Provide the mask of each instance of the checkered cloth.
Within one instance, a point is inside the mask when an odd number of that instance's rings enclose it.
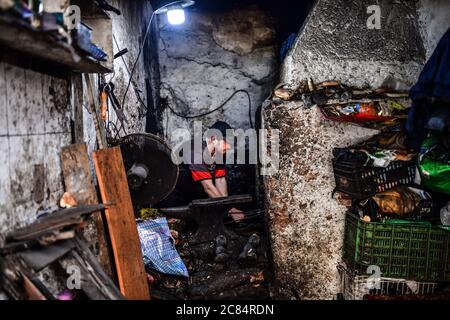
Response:
[[[145,265],[152,269],[156,270],[162,273],[187,277],[189,276],[186,268],[175,247],[173,238],[172,238],[166,218],[160,218],[153,220],[149,220],[138,223],[138,232],[141,244],[141,249],[144,259]]]

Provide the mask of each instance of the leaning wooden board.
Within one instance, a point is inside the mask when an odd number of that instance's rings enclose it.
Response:
[[[81,143],[72,145],[62,148],[61,154],[62,168],[66,190],[73,195],[79,205],[93,205],[98,203],[97,193],[94,186],[90,170],[87,147],[85,143]],[[96,237],[87,237],[90,243],[93,244],[98,240],[99,258],[100,262],[104,270],[109,276],[113,276],[108,247],[107,238],[105,232],[101,213],[98,212],[93,215],[93,222],[88,226],[87,230],[96,229]]]
[[[108,207],[105,211],[115,262],[120,289],[122,293],[127,299],[134,300],[141,300],[150,299],[148,284],[141,251],[139,238],[129,189],[121,152],[119,147],[114,147],[97,151],[93,153],[93,159],[103,203],[107,203]]]

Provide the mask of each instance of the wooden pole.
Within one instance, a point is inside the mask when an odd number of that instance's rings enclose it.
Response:
[[[99,113],[99,111],[96,105],[96,101],[94,93],[90,75],[85,73],[84,76],[87,88],[88,97],[90,108],[94,123],[96,131],[96,135],[99,149],[103,149],[107,147],[107,144],[105,131],[104,124]]]

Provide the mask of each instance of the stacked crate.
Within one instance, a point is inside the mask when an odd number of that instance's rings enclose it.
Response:
[[[341,291],[346,299],[361,299],[365,294],[400,295],[415,293],[432,293],[436,290],[438,282],[450,281],[450,229],[446,227],[426,224],[420,222],[400,224],[395,224],[380,222],[366,222],[353,212],[347,212],[346,217],[343,256],[345,264],[339,267],[341,278]],[[336,184],[336,191],[350,195],[354,199],[361,200],[369,198],[377,193],[386,191],[396,186],[413,184],[416,170],[415,161],[394,161],[385,168],[358,166],[350,163],[340,162],[333,160],[333,166]],[[381,273],[378,278],[375,287],[371,281],[375,278],[370,274],[377,270]],[[397,290],[387,290],[393,288]]]

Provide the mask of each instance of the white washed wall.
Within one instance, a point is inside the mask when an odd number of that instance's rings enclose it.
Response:
[[[32,222],[35,218],[38,210],[56,204],[63,191],[59,153],[62,146],[69,145],[71,140],[70,125],[71,110],[68,95],[68,81],[0,62],[0,233]]]

